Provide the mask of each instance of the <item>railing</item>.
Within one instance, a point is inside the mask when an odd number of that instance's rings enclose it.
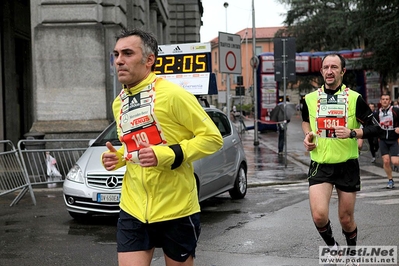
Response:
[[[25,194],[29,189],[33,203],[36,204],[36,202],[30,182],[27,174],[24,170],[20,155],[11,141],[7,140],[1,140],[0,144],[5,147],[4,151],[0,152],[0,196],[2,196],[18,190],[20,190],[19,194],[16,197],[13,201],[10,206],[12,206],[18,202]]]
[[[62,183],[68,172],[82,155],[89,145],[89,139],[25,139],[19,141],[17,145],[18,149],[16,150],[13,144],[8,140],[0,142],[9,146],[11,151],[0,152],[0,196],[4,195],[17,190],[21,189],[19,194],[9,206],[15,205],[29,189],[33,203],[36,206],[36,202],[32,187],[41,185],[46,187],[51,187],[57,183]]]

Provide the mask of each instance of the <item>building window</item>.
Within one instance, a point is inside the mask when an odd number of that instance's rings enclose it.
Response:
[[[239,83],[237,81],[237,77],[241,75],[238,74],[234,74],[233,77],[233,83],[235,84]]]
[[[256,55],[260,55],[262,52],[262,47],[260,46],[256,46],[255,51]]]
[[[215,51],[214,56],[215,60],[215,64],[219,63],[218,62],[217,51]]]

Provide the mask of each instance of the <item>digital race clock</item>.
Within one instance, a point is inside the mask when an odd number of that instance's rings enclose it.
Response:
[[[158,55],[155,67],[155,74],[156,74],[178,84],[195,95],[204,95],[209,94],[211,71],[212,71],[211,62],[211,48],[210,43],[190,43],[186,44],[162,45],[158,46]]]
[[[199,53],[197,54],[174,54],[162,56],[158,56],[155,68],[155,73],[159,75],[160,74],[168,74],[191,73],[198,73],[211,72],[209,61],[210,61],[210,53]]]

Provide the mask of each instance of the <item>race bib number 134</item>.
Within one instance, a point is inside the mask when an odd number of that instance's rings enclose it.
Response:
[[[345,119],[344,117],[338,118],[324,117],[320,117],[318,118],[317,119],[317,126],[318,130],[323,130],[334,129],[334,127],[339,126],[345,126]]]

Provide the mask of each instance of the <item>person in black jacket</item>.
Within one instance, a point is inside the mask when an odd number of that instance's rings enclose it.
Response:
[[[392,170],[391,163],[395,166],[399,166],[399,147],[398,143],[399,133],[399,108],[391,106],[391,98],[389,94],[382,94],[380,100],[381,107],[375,116],[379,123],[381,128],[378,136],[379,138],[379,146],[381,157],[383,161],[383,167],[386,173],[388,178],[388,182],[386,188],[390,189],[394,188],[394,181],[392,175]]]
[[[290,121],[290,119],[288,119],[287,118],[286,123],[279,123],[278,126],[278,155],[283,155],[284,148],[285,142],[285,130],[287,129],[287,125]],[[283,98],[284,100],[283,96],[280,96],[278,105],[283,105],[284,103]],[[286,102],[289,102],[289,98],[287,96],[286,98]]]
[[[374,137],[370,137],[366,140],[368,140],[370,152],[372,156],[372,158],[371,162],[374,163],[375,163],[376,159],[376,152],[377,152],[379,148],[378,141],[378,137],[372,136]],[[376,110],[376,107],[374,103],[369,103],[369,106],[371,110],[374,114],[378,112],[378,110]]]

